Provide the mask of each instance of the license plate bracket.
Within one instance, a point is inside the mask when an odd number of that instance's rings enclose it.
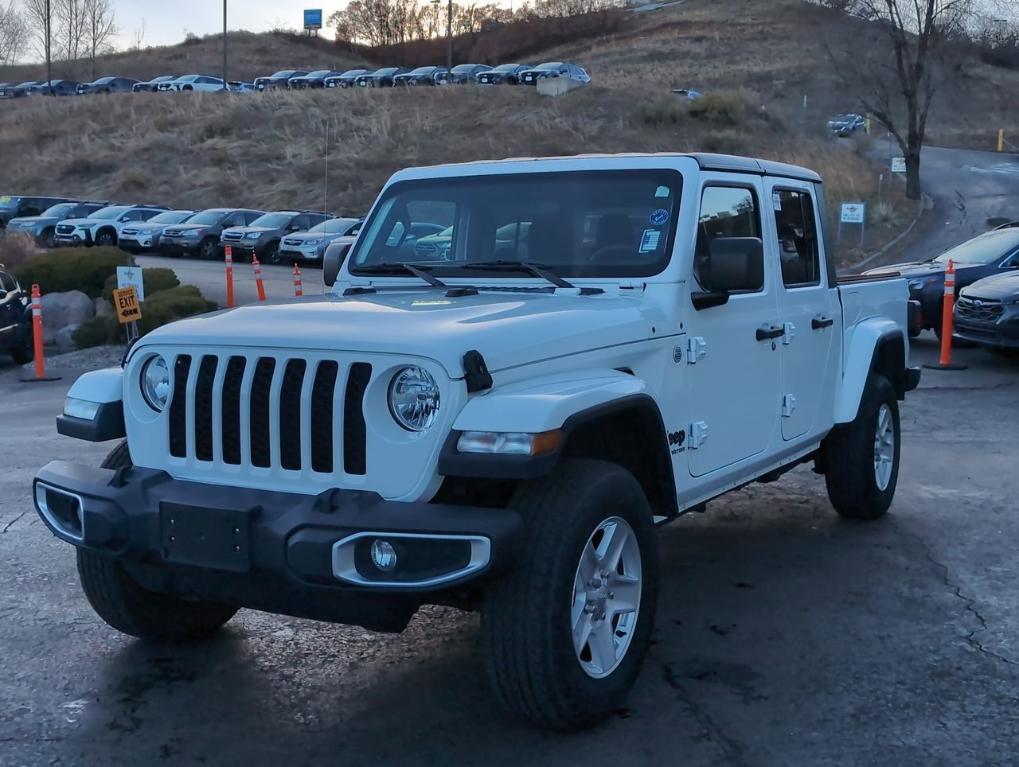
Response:
[[[162,551],[165,562],[237,572],[247,572],[250,568],[250,526],[257,508],[239,510],[205,507],[163,501],[160,505],[160,520]]]

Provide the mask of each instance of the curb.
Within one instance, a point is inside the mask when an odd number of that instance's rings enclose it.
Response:
[[[883,255],[907,236],[911,232],[927,210],[933,210],[934,204],[933,198],[923,192],[922,199],[922,204],[917,214],[907,227],[898,235],[879,249],[851,267],[848,271],[853,272],[862,269]]]

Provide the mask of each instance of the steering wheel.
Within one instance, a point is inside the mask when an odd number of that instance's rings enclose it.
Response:
[[[590,255],[589,260],[593,262],[604,259],[608,254],[617,252],[627,256],[633,256],[633,250],[632,246],[620,244],[611,244],[597,249]]]

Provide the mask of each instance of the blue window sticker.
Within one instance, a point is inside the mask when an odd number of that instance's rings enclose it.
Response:
[[[654,226],[663,226],[669,221],[670,215],[669,211],[663,207],[655,210],[650,214],[649,219],[650,223]]]
[[[642,234],[639,252],[644,253],[653,252],[657,250],[661,239],[661,231],[656,229],[645,229]]]

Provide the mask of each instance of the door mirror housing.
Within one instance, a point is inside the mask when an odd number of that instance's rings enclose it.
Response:
[[[701,277],[707,291],[742,292],[755,292],[764,288],[764,257],[762,239],[753,237],[719,237],[710,242],[706,273]]]
[[[349,252],[351,245],[350,243],[341,243],[333,242],[328,245],[324,253],[323,260],[323,282],[328,287],[332,287],[335,283],[344,261]]]

